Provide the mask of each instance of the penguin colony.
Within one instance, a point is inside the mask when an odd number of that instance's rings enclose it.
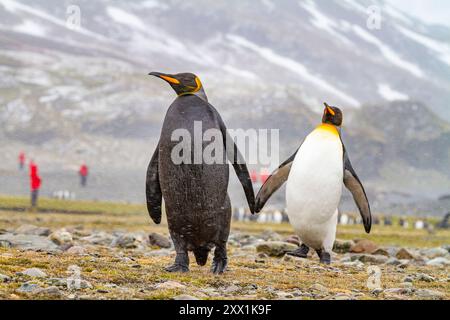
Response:
[[[365,230],[369,233],[372,221],[369,203],[363,186],[352,166],[340,135],[340,129],[343,119],[341,109],[326,104],[321,124],[307,136],[295,153],[278,167],[269,177],[263,185],[255,198],[252,184],[246,164],[236,145],[229,138],[225,125],[219,113],[209,102],[200,79],[192,73],[166,74],[158,72],[149,73],[167,82],[178,95],[170,106],[164,120],[159,141],[148,166],[146,180],[146,197],[148,211],[152,220],[158,225],[161,221],[161,210],[163,197],[169,230],[177,254],[174,263],[165,269],[170,272],[189,272],[189,251],[193,252],[197,264],[202,266],[206,264],[210,251],[214,249],[211,271],[216,274],[224,273],[228,265],[226,245],[228,240],[232,215],[230,200],[227,191],[229,179],[229,169],[227,161],[230,161],[245,193],[250,213],[260,212],[269,198],[287,181],[286,195],[287,213],[290,222],[302,242],[301,246],[290,254],[305,258],[310,248],[316,251],[322,263],[329,264],[338,221],[338,208],[343,183],[352,194],[361,215]],[[210,164],[187,161],[175,164],[171,153],[178,142],[172,140],[172,133],[176,130],[182,129],[194,136],[195,122],[201,122],[202,134],[209,129],[218,129],[221,133],[223,150],[223,162]],[[187,159],[196,159],[196,148],[187,148],[188,152]]]

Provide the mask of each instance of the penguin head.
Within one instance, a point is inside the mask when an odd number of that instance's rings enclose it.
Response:
[[[178,96],[189,94],[196,94],[206,99],[206,95],[204,91],[203,86],[199,78],[195,74],[189,73],[167,74],[162,73],[158,72],[152,72],[148,74],[157,77],[167,82],[174,90]]]
[[[324,112],[322,119],[322,123],[325,123],[334,125],[338,127],[342,126],[343,116],[342,112],[339,108],[332,106],[330,106],[326,103],[324,103],[325,107]]]

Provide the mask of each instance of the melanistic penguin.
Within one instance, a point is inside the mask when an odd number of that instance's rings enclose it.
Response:
[[[229,169],[227,158],[231,163],[244,189],[248,204],[252,213],[254,212],[254,191],[246,165],[237,147],[227,132],[225,125],[216,109],[209,103],[201,82],[197,76],[191,73],[167,74],[154,72],[149,73],[166,81],[174,89],[178,96],[170,106],[165,117],[158,145],[152,157],[147,171],[146,186],[147,207],[151,218],[158,225],[161,220],[161,203],[164,198],[169,231],[176,251],[175,263],[165,269],[170,272],[187,272],[189,268],[188,251],[193,251],[198,265],[205,265],[211,248],[215,247],[214,256],[211,270],[215,273],[223,273],[227,266],[227,258],[226,245],[230,231],[231,211],[230,200],[227,191],[229,179]],[[211,153],[221,159],[212,162],[203,158],[203,153],[214,142],[221,147]],[[195,146],[200,142],[195,140],[201,139],[199,148]],[[187,134],[183,140],[181,137],[183,133]],[[180,150],[180,140],[184,141]],[[208,135],[207,141],[202,140]]]
[[[290,223],[302,241],[300,248],[290,254],[305,258],[310,248],[315,249],[322,263],[329,264],[331,259],[330,255],[335,240],[338,215],[338,207],[342,192],[342,182],[352,194],[361,215],[366,233],[370,232],[372,220],[370,206],[363,186],[351,164],[349,157],[341,138],[340,129],[343,119],[342,111],[338,108],[329,106],[326,102],[321,124],[307,136],[297,151],[274,171],[261,188],[256,198],[255,212],[259,212],[270,197],[287,180],[286,196],[287,208]]]

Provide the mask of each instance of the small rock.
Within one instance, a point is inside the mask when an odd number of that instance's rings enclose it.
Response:
[[[376,288],[372,290],[371,293],[372,294],[376,296],[377,296],[384,291],[383,290],[382,288]]]
[[[116,246],[121,248],[130,249],[137,248],[138,244],[137,238],[132,234],[122,234],[124,235],[120,235],[113,241],[112,246]]]
[[[39,227],[32,225],[26,224],[28,225],[22,225],[15,230],[15,233],[18,234],[32,235],[41,236],[48,236],[50,233],[51,232],[49,228]]]
[[[336,300],[351,300],[353,299],[352,296],[351,296],[347,294],[337,293],[339,294],[335,295],[333,299]]]
[[[364,264],[361,261],[357,260],[356,261],[348,262],[344,262],[343,265],[349,267],[354,267],[358,269],[360,269],[364,268]]]
[[[417,289],[415,293],[417,297],[423,299],[438,300],[445,299],[445,294],[441,292],[436,290],[426,289]]]
[[[352,256],[352,259],[353,261],[358,260],[364,263],[378,264],[382,264],[387,262],[388,258],[386,256],[382,255],[377,255],[363,254],[359,254],[361,255],[356,255]]]
[[[189,295],[184,294],[182,295],[178,295],[174,297],[173,296],[173,300],[201,300],[196,297]]]
[[[10,277],[2,274],[0,274],[0,283],[8,282],[12,279]]]
[[[396,254],[396,258],[402,260],[402,259],[406,259],[409,260],[414,259],[414,257],[407,249],[403,248],[401,248]]]
[[[60,245],[66,245],[64,244],[72,243],[73,239],[72,234],[65,229],[61,229],[52,233],[49,237],[50,241],[51,239],[55,244]]]
[[[36,294],[48,296],[57,297],[61,297],[62,295],[61,291],[56,287],[54,286],[50,286],[52,287],[43,288],[36,290]]]
[[[398,259],[394,257],[390,257],[390,259],[389,257],[385,264],[388,265],[397,266],[401,264],[402,262]]]
[[[433,248],[422,250],[421,253],[423,255],[430,259],[436,258],[439,257],[445,257],[448,253],[448,252],[445,248],[439,247],[435,248]]]
[[[33,293],[38,291],[42,288],[39,285],[27,282],[25,283],[23,283],[17,290],[18,292],[23,293]]]
[[[430,282],[434,282],[436,279],[431,276],[428,275],[423,273],[420,273],[416,274],[416,279],[419,281]]]
[[[293,235],[289,236],[290,237],[284,239],[283,241],[289,243],[293,244],[297,246],[300,246],[301,243],[299,237],[296,235]]]
[[[47,274],[40,269],[38,268],[30,268],[18,273],[20,274],[18,275],[25,275],[30,277],[34,277],[41,278],[47,277]]]
[[[389,252],[385,249],[383,248],[379,248],[377,249],[370,254],[375,255],[382,255],[388,257],[390,256]]]
[[[259,252],[255,258],[255,262],[260,263],[265,263],[268,258],[268,255],[262,252],[260,252],[260,254]]]
[[[157,289],[164,290],[177,289],[181,289],[186,288],[186,286],[178,282],[169,280],[165,282],[157,284],[155,287]]]
[[[229,286],[223,290],[224,293],[229,294],[237,292],[241,290],[242,289],[238,286],[233,284],[234,285]]]
[[[156,246],[162,248],[171,248],[172,245],[170,240],[166,237],[157,233],[150,233],[148,237],[149,245],[154,246]]]
[[[390,289],[385,289],[383,292],[388,295],[393,295],[391,294],[397,295],[395,294],[404,295],[411,294],[412,290],[409,288],[388,288]]]
[[[404,282],[408,282],[412,283],[413,282],[413,278],[409,276],[408,276],[404,278],[403,281]]]
[[[339,253],[346,253],[350,252],[351,248],[355,246],[355,242],[352,240],[344,240],[336,239],[334,243],[333,250],[334,252]]]
[[[328,293],[329,291],[326,287],[318,283],[316,283],[310,287],[310,290],[318,292],[324,294]]]
[[[278,241],[269,241],[259,244],[258,244],[256,248],[257,252],[262,252],[270,256],[278,257],[282,257],[287,252],[296,250],[298,248],[297,246],[290,243]]]
[[[350,251],[354,253],[371,253],[378,249],[378,246],[372,241],[366,239],[362,239],[362,240],[357,241],[354,246],[351,247]]]
[[[265,230],[259,237],[265,241],[283,241],[283,237],[279,234],[271,230]]]
[[[431,266],[445,266],[450,265],[450,260],[447,259],[443,257],[439,257],[435,258],[426,262],[426,265]]]
[[[74,255],[82,255],[86,253],[86,249],[84,247],[80,246],[71,246],[66,252],[67,254]]]
[[[111,245],[112,241],[113,243],[114,238],[113,236],[107,233],[102,231],[102,232],[95,233],[90,235],[91,236],[84,237],[79,240],[82,240],[88,242],[92,244],[99,245]]]
[[[46,237],[36,236],[38,235],[14,234],[9,233],[5,234],[0,234],[0,247],[15,248],[25,250],[40,251],[55,252],[59,251],[57,245],[55,244]]]

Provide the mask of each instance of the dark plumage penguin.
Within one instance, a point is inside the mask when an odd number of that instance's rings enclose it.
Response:
[[[330,254],[335,240],[338,212],[337,208],[341,198],[342,190],[342,183],[351,192],[362,217],[365,231],[370,232],[372,221],[370,206],[363,186],[351,164],[349,157],[341,138],[339,129],[342,123],[343,117],[340,108],[328,106],[326,102],[321,124],[307,136],[297,151],[288,159],[269,177],[261,188],[257,195],[255,211],[259,212],[269,198],[287,179],[286,198],[289,220],[294,229],[302,241],[302,246],[291,254],[305,258],[310,248],[315,249],[322,263],[330,264]]]
[[[165,269],[170,272],[187,272],[189,268],[188,251],[193,251],[198,265],[205,265],[211,248],[215,247],[212,269],[213,273],[223,273],[227,265],[226,245],[230,231],[231,209],[230,201],[227,191],[229,176],[229,168],[227,159],[231,162],[243,188],[251,211],[254,212],[254,193],[250,177],[245,163],[237,147],[227,133],[225,125],[216,109],[208,101],[201,82],[198,77],[191,73],[167,74],[153,72],[149,73],[166,81],[174,89],[178,96],[168,109],[163,125],[159,142],[148,167],[146,183],[146,191],[147,205],[150,216],[155,223],[159,224],[161,220],[161,202],[164,198],[169,231],[175,247],[176,253],[175,263]],[[200,154],[210,142],[202,141],[200,151],[196,150],[194,143],[196,134],[194,128],[201,124],[200,139],[207,130],[212,129],[218,131],[223,158],[211,164],[206,163]],[[186,143],[193,148],[184,149],[183,159],[190,160],[181,162],[173,161],[172,154],[181,139],[172,139],[173,132],[180,129],[191,136],[193,141]],[[201,159],[198,163],[199,154]]]

